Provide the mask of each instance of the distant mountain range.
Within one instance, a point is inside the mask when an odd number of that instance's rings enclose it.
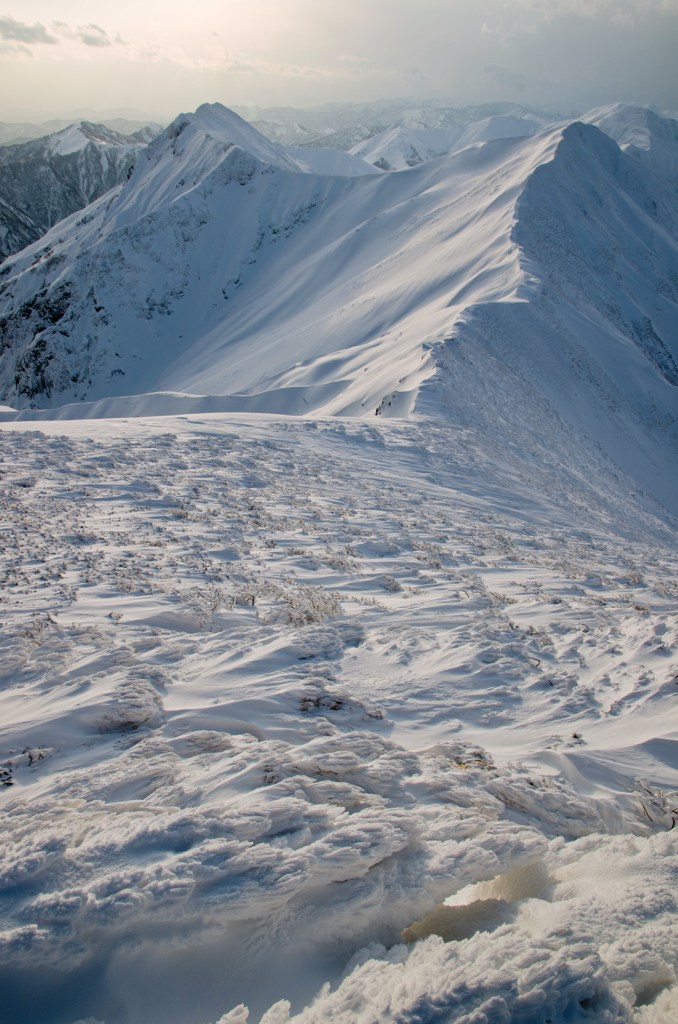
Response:
[[[127,178],[140,150],[157,134],[157,130],[147,125],[128,137],[104,125],[82,121],[64,128],[48,136],[19,144],[0,147],[0,259],[23,248],[42,236],[48,229],[68,215],[82,208]]]
[[[41,122],[0,122],[0,146],[14,145],[46,137],[83,122],[100,125],[124,136],[132,136],[138,133],[145,134],[149,129],[154,134],[159,133],[165,125],[150,118],[141,120],[124,117],[93,116],[89,115],[55,119]]]
[[[535,134],[545,124],[531,118],[506,115],[495,115],[465,126],[430,128],[398,124],[377,134],[351,148],[350,152],[384,170],[403,170],[439,156],[462,150],[472,145],[507,138],[516,138]]]
[[[575,450],[602,452],[636,486],[678,511],[678,206],[673,185],[678,149],[675,122],[639,108],[612,106],[581,119],[543,126],[536,118],[494,112],[471,128],[400,127],[349,153],[314,147],[294,148],[273,141],[217,103],[179,117],[137,156],[129,180],[56,226],[43,239],[6,261],[0,272],[0,399],[16,407],[49,409],[72,402],[68,416],[195,410],[251,410],[292,414],[441,415],[485,434],[490,444],[537,446],[564,460]]]

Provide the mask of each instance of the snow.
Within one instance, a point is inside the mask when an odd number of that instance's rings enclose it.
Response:
[[[147,149],[126,185],[57,226],[44,240],[5,263],[0,303],[7,340],[0,362],[3,399],[30,417],[29,406],[82,406],[77,415],[245,410],[300,415],[438,415],[495,435],[498,408],[512,444],[587,451],[586,464],[596,463],[601,450],[629,481],[677,513],[678,459],[671,437],[676,430],[678,222],[674,195],[657,174],[591,124],[551,126],[533,135],[474,144],[401,173],[362,174],[347,154],[324,153],[325,174],[311,160],[302,171],[299,152],[270,142],[231,112],[214,104],[180,117]],[[667,172],[678,148],[668,129],[655,155]]]
[[[479,193],[478,203],[495,202],[485,189],[486,177],[505,172],[501,155],[444,168],[424,166],[416,177],[372,175],[337,177],[275,171],[242,149],[188,126],[175,137],[153,142],[121,195],[90,207],[91,213],[61,223],[61,237],[45,260],[34,249],[13,263],[12,285],[23,302],[52,256],[67,256],[56,277],[70,288],[69,321],[55,325],[55,333],[69,331],[68,347],[81,354],[88,336],[98,338],[89,368],[63,365],[64,376],[94,377],[92,387],[60,386],[63,402],[129,393],[129,377],[144,391],[249,394],[323,385],[342,394],[326,411],[373,411],[402,378],[412,377],[411,391],[421,375],[421,339],[439,334],[449,322],[450,287],[467,286],[479,263],[496,262],[495,278],[508,263],[509,282],[515,271],[490,234],[497,230],[496,216],[477,231],[478,207],[464,201],[469,193]],[[509,187],[502,213],[509,233],[512,193]],[[141,275],[148,287],[148,302],[132,284]],[[148,218],[155,218],[152,243],[148,245]],[[516,154],[515,178],[522,174],[521,154]],[[223,224],[228,224],[229,245],[223,245]],[[499,292],[485,287],[484,296]]]
[[[351,151],[355,155],[376,166],[386,170],[403,170],[452,151],[463,133],[461,127],[439,128],[420,128],[396,125],[356,145]]]
[[[83,121],[78,123],[74,123],[59,131],[47,137],[45,141],[51,154],[64,156],[80,151],[92,142],[103,145],[126,146],[133,148],[135,140],[125,136],[104,125]]]
[[[315,147],[316,148],[288,147],[288,151],[301,169],[309,173],[347,177],[374,174],[379,170],[366,161],[349,153],[338,150]]]
[[[543,124],[528,117],[516,117],[505,115],[495,115],[472,123],[464,128],[460,125],[452,127],[428,128],[398,124],[352,147],[351,153],[384,170],[403,170],[439,156],[462,150],[469,146],[502,139],[526,137],[536,134]]]
[[[481,434],[436,422],[284,418],[220,414],[6,423],[2,426],[3,598],[1,751],[4,843],[0,882],[4,912],[0,980],[12,1020],[206,1023],[247,1005],[255,1022],[294,1021],[417,1021],[434,1007],[455,1021],[494,1011],[512,1019],[670,1019],[678,954],[675,938],[676,848],[676,555],[674,539],[646,503],[600,472],[586,481],[559,473],[532,456],[487,446]]]
[[[83,132],[79,125],[73,124],[50,137],[50,147],[53,153],[62,155],[66,155],[80,150],[86,146],[90,140]]]
[[[594,124],[616,141],[623,150],[661,178],[667,180],[671,188],[675,190],[678,180],[678,121],[675,116],[661,116],[649,108],[635,107],[624,104],[613,104],[593,110],[583,120],[587,123]]]
[[[633,152],[591,123],[567,123],[504,139],[495,121],[462,149],[400,172],[381,173],[354,155],[279,146],[218,104],[178,117],[138,162],[130,179],[3,265],[0,436],[0,828],[0,990],[7,1019],[28,1024],[374,1024],[584,1021],[673,1024],[678,1010],[678,729],[676,362],[678,219],[669,180],[674,155],[671,124],[650,122],[644,150],[629,110]],[[615,108],[590,117],[618,128],[626,115]]]
[[[88,204],[128,178],[129,172],[145,143],[156,134],[152,127],[131,137],[125,136],[107,126],[84,121],[42,138],[20,144],[0,147],[0,259],[19,251],[34,242],[59,221]]]

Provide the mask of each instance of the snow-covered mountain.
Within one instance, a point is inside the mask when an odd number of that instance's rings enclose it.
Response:
[[[533,119],[496,115],[471,124],[464,128],[460,125],[452,127],[427,128],[397,124],[353,147],[351,153],[384,170],[403,170],[439,156],[460,150],[470,145],[501,139],[522,137],[535,134],[543,125]]]
[[[455,106],[440,100],[421,100],[402,98],[361,103],[331,104],[301,110],[293,108],[235,107],[236,111],[272,140],[295,145],[332,147],[346,150],[398,125],[419,129],[455,129],[492,118],[534,119],[546,122],[562,116],[552,112],[539,111],[519,104],[503,102]]]
[[[82,208],[110,189],[125,180],[139,152],[157,133],[152,127],[143,128],[131,136],[126,136],[104,125],[82,121],[68,126],[43,138],[18,144],[0,147],[0,259],[18,251],[36,240],[61,219]]]
[[[42,407],[82,402],[81,412],[200,408],[360,414],[434,413],[496,434],[498,418],[514,445],[537,444],[566,453],[581,444],[599,448],[640,487],[677,509],[676,445],[678,217],[675,198],[654,172],[592,125],[574,123],[547,128],[533,135],[476,144],[399,174],[382,174],[345,154],[323,155],[324,166],[313,166],[313,150],[302,152],[271,142],[226,108],[206,105],[192,115],[182,115],[144,152],[128,181],[3,266],[0,377],[4,402]]]
[[[651,109],[618,103],[595,109],[582,119],[585,123],[594,124],[616,141],[623,151],[641,162],[647,168],[666,181],[674,192],[678,187],[678,121],[674,118],[660,115]]]
[[[149,141],[161,131],[164,125],[151,118],[143,120],[122,116],[112,116],[79,112],[68,118],[60,118],[42,122],[0,122],[0,146],[15,145],[53,135],[83,121],[104,126],[124,136],[131,136],[141,141]]]

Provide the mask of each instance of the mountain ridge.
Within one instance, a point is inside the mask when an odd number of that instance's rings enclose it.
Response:
[[[123,188],[59,227],[59,231],[3,267],[1,376],[4,401],[39,403],[98,402],[130,395],[129,378],[144,392],[165,393],[154,405],[171,411],[175,395],[209,396],[213,408],[321,414],[457,416],[491,433],[496,427],[491,392],[503,393],[506,374],[515,382],[505,402],[510,429],[521,433],[520,390],[536,390],[548,424],[567,423],[581,443],[597,443],[622,469],[670,507],[676,508],[675,488],[657,483],[661,451],[675,465],[675,386],[678,355],[670,329],[678,308],[671,276],[678,266],[671,195],[656,194],[657,175],[594,126],[577,122],[543,129],[530,136],[482,142],[400,173],[351,176],[312,173],[292,151],[265,139],[236,115],[206,104],[193,115],[182,115],[152,144]],[[632,253],[648,250],[640,264]]]

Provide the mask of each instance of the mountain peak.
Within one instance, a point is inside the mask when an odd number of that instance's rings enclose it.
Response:
[[[64,128],[43,140],[49,147],[51,153],[65,156],[83,149],[91,142],[108,146],[135,146],[135,141],[102,124],[81,120]]]
[[[219,103],[203,103],[192,113],[179,115],[158,140],[158,146],[163,146],[165,138],[176,139],[190,128],[195,135],[205,137],[225,146],[236,146],[262,162],[287,170],[299,170],[283,148],[276,143],[270,141],[255,128],[230,109]]]

